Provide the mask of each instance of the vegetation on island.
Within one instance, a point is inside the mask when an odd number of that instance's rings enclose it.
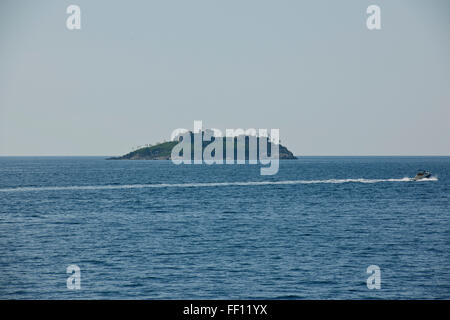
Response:
[[[122,156],[109,158],[109,160],[170,160],[172,150],[180,141],[169,141],[146,147],[140,148]],[[279,159],[296,159],[292,152],[287,149],[286,147],[279,144]],[[249,136],[245,136],[245,159],[249,160]],[[234,159],[237,159],[237,153],[238,137],[234,137]],[[194,150],[193,135],[191,132],[191,159],[193,159]],[[223,148],[224,160],[226,153],[226,147],[227,139],[223,137]],[[205,147],[217,138],[212,137],[211,141],[203,141],[203,147],[202,154]],[[272,143],[267,140],[267,149],[270,156]],[[256,137],[257,144],[259,147],[259,141],[260,137]]]

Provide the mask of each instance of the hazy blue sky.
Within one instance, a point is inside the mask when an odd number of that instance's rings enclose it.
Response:
[[[174,128],[192,129],[194,120],[203,120],[204,126],[219,128],[279,128],[282,142],[299,155],[450,155],[450,1],[387,1],[373,0],[335,1],[234,0],[84,1],[44,1],[0,0],[0,155],[116,155],[128,152],[134,146],[168,140]],[[82,13],[82,31],[66,30],[66,7],[71,4],[80,5]],[[370,32],[366,27],[366,7],[374,3],[381,7],[382,30]]]

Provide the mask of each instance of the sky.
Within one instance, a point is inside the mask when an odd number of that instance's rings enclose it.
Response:
[[[129,152],[134,147],[168,140],[173,130],[179,128],[193,129],[194,120],[202,120],[205,128],[229,129],[242,128],[279,129],[281,142],[297,155],[450,155],[450,1],[313,0],[307,1],[289,0],[201,0],[115,1],[57,0],[49,1],[1,0],[0,5],[0,155],[119,155]],[[381,7],[381,30],[367,30],[367,7],[373,3]],[[68,30],[66,7],[76,3],[81,9],[81,30]]]

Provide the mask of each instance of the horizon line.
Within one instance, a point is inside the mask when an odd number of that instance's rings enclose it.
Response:
[[[298,158],[307,157],[450,157],[450,154],[430,154],[420,155],[408,154],[404,155],[398,154],[359,154],[341,155],[337,154],[317,155],[311,154],[313,155],[307,154],[309,155],[293,155]],[[0,157],[42,157],[116,157],[119,155],[0,155]],[[293,160],[291,159],[279,159],[282,160]],[[157,161],[162,161],[160,160],[154,160]],[[148,159],[144,161],[149,161]]]

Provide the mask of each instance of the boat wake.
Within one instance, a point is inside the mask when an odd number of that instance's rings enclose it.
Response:
[[[351,179],[337,179],[315,180],[294,180],[272,181],[260,181],[238,182],[223,182],[201,183],[190,183],[168,184],[146,184],[112,185],[75,186],[54,186],[32,187],[2,188],[0,192],[24,192],[47,191],[55,191],[104,190],[127,189],[158,188],[188,188],[211,187],[244,186],[284,185],[311,184],[332,184],[355,183],[362,183],[369,184],[387,182],[413,182],[412,178],[404,177],[406,178],[395,179],[367,179],[363,178]],[[422,179],[415,182],[438,181],[436,177]]]

